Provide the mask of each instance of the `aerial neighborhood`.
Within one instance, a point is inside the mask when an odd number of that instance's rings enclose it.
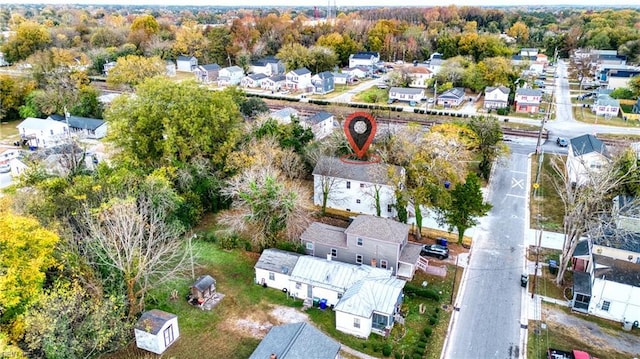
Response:
[[[481,6],[380,7],[330,4],[326,6],[250,6],[5,4],[0,13],[0,358],[203,358],[491,358],[495,357],[565,359],[590,358],[635,358],[640,352],[640,8],[596,6],[584,7],[528,5],[516,8]]]

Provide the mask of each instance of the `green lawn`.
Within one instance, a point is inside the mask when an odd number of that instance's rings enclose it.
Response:
[[[260,254],[238,250],[222,250],[214,243],[197,240],[194,244],[198,264],[194,267],[195,275],[210,274],[217,280],[217,291],[226,296],[212,311],[203,311],[188,304],[184,299],[193,280],[189,272],[186,278],[174,282],[150,293],[146,309],[158,308],[176,314],[179,318],[181,338],[165,352],[165,356],[171,358],[202,358],[204,353],[215,353],[218,358],[247,358],[259,344],[259,339],[247,333],[238,332],[237,320],[244,319],[259,323],[274,323],[278,318],[271,318],[270,309],[276,305],[300,308],[303,301],[290,298],[281,291],[254,284],[254,265]],[[442,305],[450,301],[454,271],[457,275],[456,286],[460,281],[462,270],[455,271],[450,265],[448,277],[440,278],[418,273],[412,283],[417,286],[424,282],[428,282],[427,288],[440,293],[440,301],[405,294],[403,309],[408,313],[405,326],[397,324],[388,339],[372,333],[367,341],[335,331],[335,313],[330,310],[308,309],[307,313],[316,326],[326,333],[348,346],[376,357],[382,357],[382,347],[388,344],[394,353],[413,353],[422,349],[425,358],[439,358],[449,322],[451,307]],[[150,358],[149,353],[136,348],[135,343],[131,343],[126,348],[103,357],[116,359],[125,358]],[[432,333],[428,338],[424,334],[424,327],[432,328]],[[179,296],[174,301],[170,297],[175,289]],[[425,306],[425,313],[419,313],[420,304]]]
[[[614,117],[606,120],[603,116],[597,116],[592,112],[590,108],[577,107],[573,107],[573,111],[575,119],[582,122],[592,124],[601,124],[620,127],[640,127],[640,121],[626,121],[619,117]]]
[[[2,122],[0,124],[0,143],[12,143],[20,138],[18,129],[15,127],[23,120],[14,120],[16,121]]]
[[[564,216],[564,205],[553,184],[553,180],[558,180],[559,176],[552,167],[551,161],[557,159],[564,162],[564,158],[557,158],[560,156],[545,154],[539,176],[538,174],[538,156],[533,156],[531,169],[532,177],[532,186],[538,179],[539,187],[537,191],[532,189],[530,200],[530,224],[531,228],[537,228],[541,225],[547,230],[558,231],[562,231],[562,223]]]
[[[386,104],[388,97],[388,89],[379,89],[375,87],[372,87],[354,96],[354,101],[358,102],[373,103],[377,103]]]

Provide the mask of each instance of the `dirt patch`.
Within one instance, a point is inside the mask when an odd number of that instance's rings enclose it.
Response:
[[[608,352],[627,353],[633,356],[640,355],[640,336],[639,336],[619,330],[613,330],[606,328],[602,328],[595,323],[584,319],[577,313],[570,315],[559,309],[547,306],[543,306],[542,311],[543,317],[549,326],[559,328],[565,333],[574,338],[581,338],[581,341],[590,345]],[[568,348],[571,349],[581,349],[579,348]]]
[[[226,325],[222,324],[224,328],[242,335],[257,338],[261,338],[265,336],[271,328],[275,325],[303,322],[310,321],[307,315],[294,308],[279,306],[275,306],[270,312],[252,312],[248,317],[242,318],[233,318],[228,321]]]

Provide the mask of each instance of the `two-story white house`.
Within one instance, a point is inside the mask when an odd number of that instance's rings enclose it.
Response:
[[[177,61],[177,71],[186,72],[192,72],[197,69],[198,63],[198,59],[193,56],[178,56]]]
[[[29,117],[16,126],[22,139],[28,141],[29,147],[39,147],[48,148],[60,145],[68,141],[70,135],[69,126],[66,122],[62,122],[46,119],[33,118]]]
[[[424,66],[413,66],[406,68],[406,71],[411,80],[408,87],[417,88],[429,88],[430,80],[433,78],[434,74],[430,69]]]
[[[244,71],[238,66],[233,66],[229,67],[226,67],[219,70],[218,77],[218,86],[223,86],[240,85],[241,81],[244,76]]]
[[[425,98],[425,92],[424,88],[413,88],[395,87],[391,87],[389,91],[389,99],[392,100],[407,102],[411,102],[412,101],[418,103]]]
[[[265,82],[268,78],[265,74],[261,73],[254,73],[246,76],[242,78],[241,82],[241,86],[243,87],[254,88],[262,87],[263,82]]]
[[[503,86],[499,86],[495,87],[487,87],[485,90],[485,95],[483,108],[487,109],[493,109],[504,108],[508,107],[508,99],[510,92],[510,88]]]
[[[267,90],[271,90],[272,92],[279,91],[286,86],[286,76],[284,75],[275,75],[264,80],[261,84],[261,88]]]
[[[521,113],[538,113],[542,99],[542,91],[538,89],[524,88],[520,88],[516,90],[514,101],[515,111]]]
[[[404,182],[405,172],[402,167],[380,163],[370,163],[351,161],[346,162],[334,157],[320,157],[313,171],[314,181],[314,205],[322,206],[326,201],[326,207],[357,213],[379,215],[385,217],[393,217],[397,216],[395,192],[396,188]]]
[[[586,134],[581,136],[570,139],[568,149],[568,154],[566,162],[566,167],[570,182],[579,186],[584,184],[588,181],[597,180],[597,175],[605,164],[609,162],[609,154],[605,145],[601,140],[590,134]]]
[[[619,100],[613,98],[606,94],[602,94],[597,96],[591,108],[594,113],[598,116],[603,116],[609,118],[613,117],[617,117],[620,109],[620,104]]]
[[[303,125],[310,128],[314,134],[314,138],[318,140],[326,137],[332,133],[335,126],[334,127],[335,116],[330,113],[325,111],[321,111],[307,118],[302,121]]]
[[[266,57],[255,61],[252,63],[249,69],[249,73],[258,74],[263,74],[269,77],[284,74],[284,64],[278,59],[274,57]]]
[[[311,71],[306,68],[302,68],[290,71],[286,74],[286,79],[285,86],[290,89],[295,90],[305,91],[310,90],[312,86],[311,77]]]
[[[349,55],[349,67],[353,68],[359,66],[363,66],[368,68],[372,68],[376,66],[376,65],[380,60],[380,56],[378,52],[368,52],[364,51]]]

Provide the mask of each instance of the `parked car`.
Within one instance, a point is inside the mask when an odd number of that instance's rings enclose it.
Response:
[[[11,171],[11,168],[9,164],[0,164],[0,173],[7,173]]]
[[[556,141],[557,145],[561,147],[567,147],[569,143],[567,139],[563,137],[558,137]]]
[[[420,254],[424,256],[431,256],[435,257],[439,259],[443,259],[448,258],[449,254],[449,249],[446,247],[441,245],[435,244],[431,244],[433,245],[423,245]]]

